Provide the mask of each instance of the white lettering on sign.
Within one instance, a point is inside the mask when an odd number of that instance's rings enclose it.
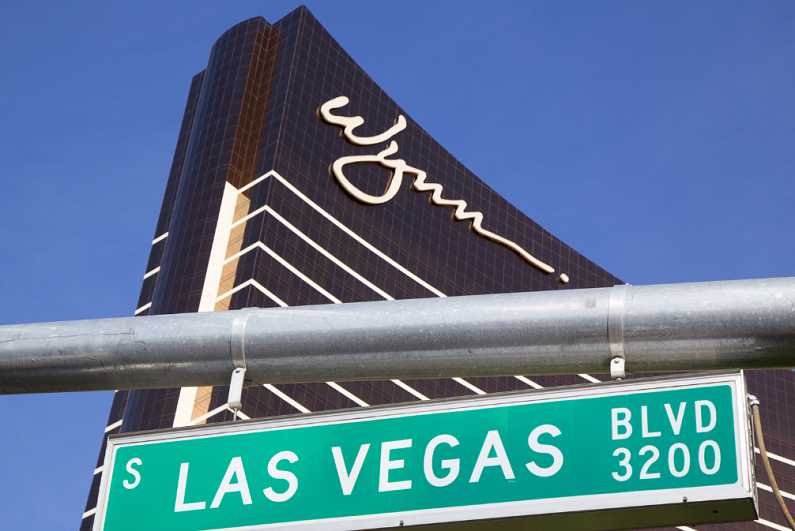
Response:
[[[721,467],[721,449],[715,440],[705,440],[690,449],[684,442],[675,442],[665,449],[645,443],[636,454],[626,448],[617,448],[611,454],[618,459],[617,467],[610,473],[616,481],[624,482],[632,478],[637,466],[640,480],[658,480],[666,474],[680,479],[691,473],[691,468],[709,476],[718,473]],[[638,405],[640,429],[632,429],[632,410],[624,407],[612,408],[610,415],[612,440],[658,438],[670,428],[675,437],[681,434],[688,405],[683,402],[678,405],[676,415],[670,403],[657,406]],[[432,437],[423,450],[422,469],[430,486],[442,488],[455,483],[462,471],[462,459],[458,457],[444,459],[439,456],[459,452],[460,441],[448,433]],[[534,457],[524,464],[531,475],[541,478],[548,478],[558,473],[564,465],[564,454],[552,441],[561,435],[560,429],[549,423],[533,428],[527,437],[527,446]],[[413,438],[381,442],[380,463],[378,471],[378,492],[411,490],[412,480],[395,478],[417,469],[417,464],[396,458],[394,452],[412,448]],[[489,430],[486,434],[471,472],[468,483],[479,483],[487,467],[498,467],[506,480],[517,479],[498,430]],[[266,470],[273,480],[286,482],[287,487],[272,485],[261,491],[269,501],[279,503],[290,500],[297,492],[299,481],[297,475],[285,469],[283,462],[294,463],[300,459],[293,451],[280,451],[270,458]],[[239,494],[243,505],[253,504],[242,457],[232,457],[209,508],[219,508],[228,494]],[[340,446],[330,447],[343,495],[351,495],[363,470],[371,443],[361,444],[349,469]],[[174,512],[202,510],[206,508],[206,501],[187,501],[189,463],[181,463]],[[693,402],[696,433],[706,433],[714,430],[717,424],[716,406],[707,399]],[[131,489],[140,485],[142,460],[133,457],[125,466],[132,479],[123,480],[124,488]],[[667,450],[667,471],[664,457]],[[698,468],[693,462],[697,456]],[[661,429],[652,432],[652,427]]]
[[[702,443],[699,448],[699,464],[700,468],[705,474],[710,475],[714,474],[720,469],[721,457],[720,449],[716,441],[708,440]],[[706,448],[712,448],[714,459],[712,467],[707,467],[705,458]]]
[[[446,444],[452,447],[458,446],[459,442],[456,438],[450,435],[440,435],[433,438],[429,443],[426,448],[424,456],[424,472],[427,480],[432,486],[439,487],[443,487],[452,483],[458,477],[460,466],[460,459],[450,459],[441,461],[441,468],[451,471],[445,477],[441,478],[436,477],[433,470],[433,455],[436,448],[439,444]]]
[[[682,443],[676,443],[670,447],[668,455],[669,470],[674,477],[683,477],[688,473],[690,466],[690,455],[687,446]],[[676,451],[680,450],[683,456],[683,465],[681,469],[677,469],[675,463]]]
[[[630,437],[632,433],[632,426],[630,425],[631,413],[629,409],[625,408],[615,408],[611,410],[612,416],[612,439],[617,440],[626,439]],[[618,429],[623,427],[624,431],[622,432]],[[623,418],[619,418],[619,415],[623,415]]]
[[[277,469],[277,465],[281,460],[286,460],[292,463],[298,461],[298,457],[293,452],[287,451],[278,452],[269,462],[268,467],[268,473],[272,478],[284,480],[288,482],[288,489],[283,493],[277,493],[270,487],[266,488],[263,492],[268,499],[274,502],[283,502],[289,500],[295,493],[298,487],[298,481],[295,475],[291,472]]]
[[[716,415],[716,410],[714,404],[707,400],[695,401],[696,415],[696,429],[698,433],[702,433],[711,431],[715,427],[717,418]],[[705,426],[703,422],[703,415],[702,411],[705,406],[708,409],[710,417],[710,421],[708,425]]]
[[[234,457],[229,464],[209,508],[218,508],[227,494],[239,493],[243,504],[248,505],[253,504],[243,464],[241,457]],[[267,465],[268,474],[274,479],[287,481],[288,486],[284,493],[277,492],[271,487],[264,489],[263,493],[271,502],[283,502],[289,500],[295,493],[298,487],[297,477],[291,472],[279,469],[277,465],[284,460],[294,463],[299,459],[294,452],[282,451],[273,456]],[[206,509],[206,501],[185,503],[188,477],[189,463],[182,463],[180,468],[175,507],[175,512],[202,510]]]
[[[655,446],[647,445],[640,450],[639,455],[642,456],[651,453],[650,457],[642,467],[640,475],[640,479],[651,479],[660,478],[660,473],[650,473],[649,469],[659,458],[660,452]]]
[[[675,418],[670,404],[665,404],[664,406],[673,431],[674,435],[679,435],[684,417],[685,407],[686,409],[686,402],[680,403],[678,412]]]
[[[469,221],[471,230],[481,237],[503,246],[516,253],[526,262],[546,274],[554,273],[554,269],[531,255],[517,244],[481,227],[484,217],[481,212],[466,212],[467,204],[464,200],[451,200],[442,198],[443,186],[437,183],[426,183],[427,174],[421,170],[408,166],[403,159],[390,159],[386,158],[398,152],[398,143],[392,140],[387,147],[376,155],[362,155],[341,157],[332,164],[331,173],[342,188],[358,201],[366,205],[380,205],[394,198],[400,188],[404,173],[415,177],[411,188],[418,192],[431,192],[431,203],[438,206],[455,208],[453,216],[456,221]],[[385,142],[393,136],[406,128],[405,118],[401,115],[397,118],[395,125],[382,134],[371,137],[359,137],[354,134],[354,129],[363,124],[364,120],[361,116],[345,117],[332,114],[333,110],[343,107],[349,103],[349,98],[341,96],[324,103],[319,110],[319,117],[328,124],[342,127],[341,136],[355,146],[371,146]],[[343,168],[349,164],[373,163],[393,172],[383,195],[373,196],[362,191],[351,183],[344,174]],[[561,275],[559,280],[563,283],[569,282],[567,275]]]
[[[175,508],[175,512],[199,510],[204,510],[206,505],[205,501],[188,503],[184,502],[186,493],[189,463],[182,463],[180,467],[176,501]]]
[[[126,478],[123,482],[123,486],[127,489],[132,489],[138,486],[140,482],[141,478],[140,473],[132,467],[135,464],[141,467],[142,461],[138,458],[133,458],[127,463],[126,468],[127,472],[131,474],[135,479],[131,484]]]
[[[404,467],[404,460],[390,460],[390,452],[393,450],[412,447],[412,439],[383,442],[381,450],[380,470],[379,481],[379,492],[411,489],[411,480],[389,482],[389,471],[395,469],[399,469]]]
[[[370,444],[363,444],[360,448],[350,473],[350,475],[347,471],[343,456],[340,447],[333,447],[332,451],[342,490],[344,495],[350,495],[353,489],[370,446]]]
[[[632,468],[629,462],[631,457],[631,454],[629,450],[625,448],[619,448],[614,451],[612,455],[616,457],[621,456],[624,458],[619,461],[619,466],[624,467],[624,473],[620,474],[616,472],[612,472],[612,476],[618,481],[626,481],[631,477],[632,473]]]
[[[219,507],[225,494],[239,492],[245,505],[251,504],[252,502],[241,458],[235,456],[231,461],[221,483],[211,504],[211,508],[215,508]],[[234,475],[236,478],[236,483],[230,483]]]
[[[484,467],[500,466],[506,479],[514,479],[515,477],[500,437],[497,430],[489,431],[484,442],[469,481],[471,483],[479,482]],[[496,455],[493,457],[488,457],[492,449],[494,450]]]
[[[648,426],[648,407],[644,405],[641,409],[642,429],[642,437],[646,438],[653,437],[660,437],[662,432],[650,432]]]
[[[561,434],[560,430],[556,427],[552,425],[543,425],[534,429],[530,434],[528,438],[528,444],[531,449],[538,453],[545,453],[553,456],[553,464],[546,468],[543,468],[537,465],[534,461],[526,464],[529,471],[533,474],[540,477],[550,477],[559,471],[563,464],[563,456],[560,450],[555,446],[539,443],[538,439],[541,434],[548,434],[555,438]]]
[[[668,469],[672,476],[679,478],[685,476],[690,472],[691,456],[689,448],[683,442],[677,442],[668,448]],[[698,452],[698,462],[700,470],[705,474],[712,475],[719,471],[721,464],[721,452],[717,442],[708,439],[700,444]],[[697,433],[707,433],[715,428],[717,421],[716,407],[710,400],[694,401],[695,415],[695,427]],[[626,408],[614,408],[611,412],[612,438],[616,440],[628,439],[632,436],[631,411]],[[660,451],[656,446],[646,445],[639,452],[639,457],[647,456],[640,472],[639,479],[656,479],[661,477],[661,473],[653,467],[660,457]],[[619,470],[612,472],[613,478],[618,481],[627,481],[632,475],[633,469],[630,463],[632,455],[627,448],[617,448],[612,455],[619,458]],[[675,415],[671,403],[663,405],[672,433],[676,436],[680,435],[687,406],[686,402],[681,402]],[[643,438],[658,437],[662,435],[661,431],[654,432],[649,429],[650,418],[649,407],[644,405],[641,409],[641,434]]]

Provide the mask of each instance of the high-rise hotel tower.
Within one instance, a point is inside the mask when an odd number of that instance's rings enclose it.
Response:
[[[212,47],[207,68],[193,78],[135,315],[149,315],[269,307],[613,286],[620,281],[560,241],[498,195],[443,148],[377,86],[303,6],[272,25],[258,17],[231,27]],[[242,419],[579,383],[604,379],[604,375],[330,382],[248,387],[243,396]],[[105,435],[232,420],[225,387],[117,391]],[[795,494],[795,379],[791,371],[761,371],[748,374],[750,390],[762,398],[770,451],[782,490]],[[762,523],[711,526],[717,529],[767,529],[784,524],[771,494],[760,488]],[[93,524],[104,450],[104,442],[80,529],[89,530]],[[400,158],[406,165],[393,167]]]

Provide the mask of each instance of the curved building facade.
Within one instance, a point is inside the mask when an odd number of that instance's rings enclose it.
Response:
[[[269,307],[613,286],[621,281],[558,240],[486,185],[439,144],[377,86],[303,6],[272,25],[259,16],[231,28],[212,46],[207,68],[193,78],[135,315],[149,315]],[[242,419],[600,381],[610,377],[605,375],[515,377],[311,383],[253,386],[244,390]],[[225,387],[117,391],[104,439],[111,434],[233,420]],[[795,437],[792,371],[759,371],[748,374],[750,390],[764,400],[769,450],[781,458],[774,461],[782,489],[795,494]],[[104,441],[80,529],[92,529],[104,454]],[[785,525],[771,494],[760,489],[761,519],[774,525]],[[716,529],[770,529],[764,522],[711,526]],[[341,95],[349,101],[324,113],[319,109]],[[343,120],[359,116],[364,122],[346,130]],[[401,170],[391,167],[385,156],[406,161]]]

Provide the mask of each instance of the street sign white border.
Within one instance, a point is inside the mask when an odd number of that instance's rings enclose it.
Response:
[[[204,425],[110,436],[107,445],[93,530],[103,531],[109,493],[108,480],[112,475],[116,451],[119,447],[245,433],[261,432],[360,421],[375,420],[444,412],[459,411],[573,399],[623,395],[631,393],[690,388],[728,384],[731,388],[734,407],[734,428],[737,447],[738,480],[732,485],[713,486],[592,495],[476,505],[294,522],[217,529],[212,531],[254,531],[279,528],[331,531],[399,527],[535,516],[681,504],[686,497],[687,503],[749,499],[757,506],[749,409],[745,379],[742,371],[722,371],[720,372],[608,382],[418,402],[401,405],[390,405]]]

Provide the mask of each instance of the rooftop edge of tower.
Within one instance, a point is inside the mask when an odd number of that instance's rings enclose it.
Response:
[[[227,30],[216,40],[211,49],[211,55],[221,43],[225,42],[230,36],[242,31],[251,25],[261,26],[263,29],[270,26],[270,24],[263,16],[256,16],[240,22]]]

